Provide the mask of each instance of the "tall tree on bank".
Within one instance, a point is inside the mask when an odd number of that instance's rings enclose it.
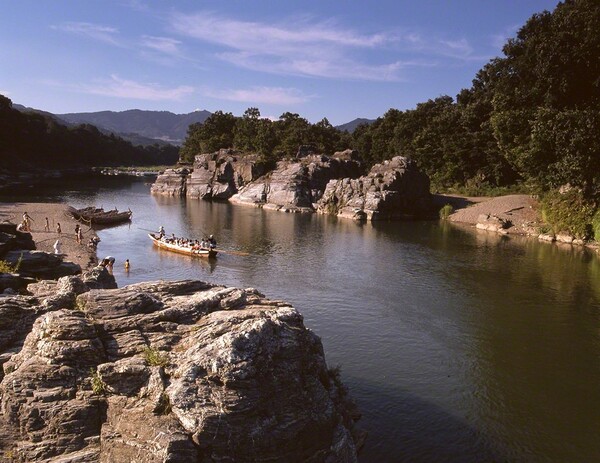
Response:
[[[504,156],[521,175],[545,188],[553,188],[568,182],[585,190],[588,195],[599,195],[600,155],[598,136],[600,131],[600,4],[595,0],[568,0],[559,4],[553,12],[544,12],[533,16],[518,33],[517,37],[508,41],[503,50],[507,57],[490,62],[490,84],[494,90],[492,124],[495,135]]]

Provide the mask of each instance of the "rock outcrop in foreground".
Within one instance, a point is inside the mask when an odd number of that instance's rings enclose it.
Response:
[[[356,462],[356,449],[352,434],[353,421],[352,408],[339,379],[326,366],[320,339],[304,327],[302,316],[286,303],[268,300],[256,290],[228,288],[197,281],[140,283],[119,289],[88,289],[102,286],[102,275],[87,275],[83,278],[74,276],[29,285],[32,296],[0,297],[0,398],[0,457],[1,461],[74,463],[165,462]]]
[[[357,220],[375,220],[412,218],[425,215],[429,211],[431,206],[430,183],[427,175],[418,170],[414,162],[404,157],[398,156],[390,160],[373,166],[368,175],[355,179],[332,180],[328,183],[325,191],[317,206],[317,211]]]

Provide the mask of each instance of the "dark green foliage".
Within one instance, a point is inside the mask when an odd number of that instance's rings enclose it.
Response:
[[[439,213],[439,217],[444,220],[448,219],[450,215],[454,212],[454,207],[450,204],[446,204],[440,209]]]
[[[220,111],[216,111],[202,123],[191,124],[188,129],[188,135],[180,151],[180,162],[192,162],[196,154],[213,152],[223,148],[230,148],[233,146],[234,134],[234,129],[236,125],[236,118],[233,114]]]
[[[143,352],[144,359],[148,365],[153,366],[159,366],[164,367],[168,365],[169,363],[168,355],[166,353],[162,352],[157,349],[150,347],[146,347]]]
[[[509,40],[503,49],[506,57],[492,61],[489,66],[488,80],[493,92],[493,114],[491,120],[502,153],[514,169],[526,179],[537,183],[544,188],[553,188],[568,182],[583,188],[586,194],[598,195],[598,168],[600,153],[598,137],[600,101],[600,8],[596,0],[570,0],[559,4],[554,11],[537,14],[530,18],[514,39]]]
[[[596,241],[600,241],[600,209],[597,209],[592,219],[592,229],[594,238]]]
[[[600,196],[600,42],[600,6],[596,0],[568,0],[558,4],[553,12],[543,12],[530,18],[514,39],[510,39],[503,49],[505,57],[492,59],[477,73],[471,88],[462,90],[454,103],[451,97],[443,96],[417,105],[415,109],[402,112],[392,109],[372,124],[358,127],[353,134],[353,145],[370,165],[397,155],[410,156],[430,176],[433,188],[480,190],[511,186],[518,182],[531,188],[547,190],[568,183],[582,188],[587,198]]]
[[[593,202],[586,198],[581,190],[574,188],[562,194],[555,190],[546,194],[542,201],[542,212],[544,220],[552,227],[555,233],[567,232],[580,239],[587,239],[593,236],[592,223],[596,206]]]
[[[51,117],[34,113],[22,113],[12,108],[12,102],[7,98],[0,95],[0,168],[12,169],[27,169],[32,167],[51,168],[91,166],[140,165],[174,164],[178,157],[178,149],[173,146],[157,146],[135,147],[130,143],[112,135],[104,135],[94,126],[87,124],[69,128],[58,123]]]
[[[240,151],[260,154],[262,159],[272,165],[276,161],[288,157],[295,157],[301,145],[313,145],[317,153],[332,155],[335,151],[347,149],[351,144],[351,138],[349,134],[340,132],[325,118],[314,125],[295,113],[286,112],[276,121],[261,118],[259,108],[248,108],[242,117],[235,117],[230,113],[224,114],[218,110],[202,124],[194,124],[189,127],[188,135],[181,150],[181,162],[192,162],[196,154],[213,152],[223,148],[234,148]]]

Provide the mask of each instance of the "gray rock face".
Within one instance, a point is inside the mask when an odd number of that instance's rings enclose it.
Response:
[[[20,249],[29,250],[35,250],[35,244],[30,233],[21,232],[16,230],[17,225],[10,222],[0,222],[0,258],[4,258],[7,252]]]
[[[484,230],[491,231],[502,234],[506,234],[508,233],[507,229],[511,227],[512,223],[508,220],[494,215],[486,214],[480,214],[477,221],[476,228]]]
[[[3,259],[12,265],[18,265],[18,272],[21,276],[45,279],[56,279],[64,276],[77,274],[81,273],[81,267],[75,263],[64,261],[61,256],[40,251],[18,250],[8,252]]]
[[[361,164],[358,160],[348,159],[348,154],[344,152],[332,157],[317,155],[307,155],[293,161],[279,161],[274,171],[262,177],[243,188],[229,200],[234,203],[292,212],[314,212],[314,206],[324,193],[327,183],[332,179],[337,179],[347,177],[354,178],[359,176],[361,172]]]
[[[0,384],[0,459],[9,455],[19,462],[198,462],[234,461],[239,462],[357,462],[353,433],[353,408],[339,379],[327,369],[320,339],[304,327],[301,314],[284,302],[268,300],[256,290],[228,288],[197,281],[141,283],[120,289],[88,290],[79,277],[69,277],[56,282],[42,282],[32,286],[33,297],[0,298],[0,350],[5,375]],[[19,321],[20,332],[30,330],[26,338],[18,341],[1,314]],[[53,304],[60,292],[64,305]]]
[[[216,153],[196,155],[193,170],[187,181],[187,196],[191,198],[226,200],[235,194],[240,188],[256,179],[265,172],[263,164],[259,163],[257,155],[241,155],[232,150],[223,149]]]
[[[341,180],[333,180],[328,183],[325,191],[317,206],[317,212],[334,214],[340,217],[351,218],[357,220],[369,220],[396,219],[417,217],[426,214],[430,207],[431,196],[429,190],[429,179],[425,174],[419,171],[411,160],[399,156],[372,167],[368,175],[355,179],[345,178]]]
[[[155,194],[181,197],[186,195],[186,184],[187,178],[190,172],[188,168],[181,168],[177,169],[166,169],[162,174],[158,175],[156,181],[151,187],[151,193]]]

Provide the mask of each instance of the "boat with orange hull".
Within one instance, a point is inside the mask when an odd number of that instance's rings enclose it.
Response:
[[[187,255],[194,257],[207,258],[215,258],[219,252],[215,249],[211,248],[200,248],[196,247],[182,246],[172,243],[167,242],[160,239],[159,235],[148,233],[148,235],[152,240],[154,245],[161,249],[164,249],[169,251]]]

